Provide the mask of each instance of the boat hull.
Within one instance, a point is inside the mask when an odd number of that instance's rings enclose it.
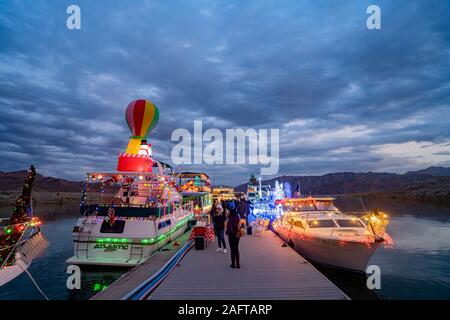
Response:
[[[13,265],[4,267],[0,269],[0,286],[4,285],[15,278],[28,269],[34,259],[40,256],[44,253],[47,248],[49,243],[45,236],[40,232],[36,232],[38,233],[33,234],[30,238],[18,246],[15,253],[15,261]]]
[[[357,272],[365,272],[366,267],[370,259],[373,254],[381,244],[381,242],[375,242],[370,244],[359,242],[344,241],[335,239],[329,239],[320,237],[308,236],[301,233],[291,232],[279,227],[276,231],[280,238],[292,247],[304,257],[311,262]]]
[[[74,256],[65,261],[69,264],[84,265],[128,267],[132,267],[141,264],[157,251],[162,248],[168,243],[175,240],[188,230],[189,219],[185,219],[184,222],[175,229],[169,229],[165,232],[154,237],[161,237],[156,243],[150,244],[142,243],[140,238],[134,238],[132,243],[122,243],[118,242],[104,243],[96,241],[92,237],[84,238],[79,236],[79,234],[74,233]]]

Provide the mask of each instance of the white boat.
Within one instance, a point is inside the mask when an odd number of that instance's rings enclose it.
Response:
[[[0,237],[15,232],[16,229],[21,235],[17,242],[10,248],[1,248],[6,257],[0,267],[0,286],[4,285],[15,278],[28,269],[34,259],[38,257],[44,253],[48,246],[48,241],[40,230],[39,226],[40,222],[34,218],[24,223],[12,225],[7,224],[8,219],[0,219]]]
[[[74,256],[68,259],[67,263],[79,265],[134,266],[141,263],[169,242],[174,240],[186,231],[190,220],[194,217],[192,200],[184,200],[181,194],[175,189],[175,179],[172,175],[136,172],[114,172],[112,173],[90,173],[87,177],[87,184],[99,192],[93,200],[89,199],[89,190],[85,188],[82,193],[81,212],[82,216],[78,220],[73,230]]]
[[[358,272],[364,272],[371,256],[381,244],[391,243],[392,239],[385,232],[385,228],[388,222],[387,217],[384,213],[376,212],[367,215],[361,218],[353,215],[345,214],[336,208],[333,202],[335,198],[327,197],[322,198],[312,197],[304,198],[287,198],[277,201],[278,210],[282,210],[282,216],[273,223],[273,229],[283,240],[295,249],[307,259],[313,262]]]
[[[184,172],[177,174],[178,181],[177,188],[181,193],[185,200],[190,200],[194,201],[194,211],[196,215],[202,214],[206,214],[210,212],[212,207],[212,199],[211,186],[210,179],[208,175],[204,173],[190,172]]]

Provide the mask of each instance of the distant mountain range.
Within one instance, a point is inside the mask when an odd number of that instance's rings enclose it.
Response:
[[[81,192],[82,186],[82,182],[75,182],[53,177],[45,177],[37,173],[32,191],[43,192]],[[25,178],[27,174],[26,169],[21,171],[9,172],[0,172],[0,191],[15,191],[21,190]]]
[[[276,181],[284,183],[289,181],[293,193],[298,183],[303,194],[328,195],[353,194],[358,193],[371,194],[393,192],[398,195],[412,196],[418,198],[422,196],[430,197],[434,195],[441,198],[446,196],[450,197],[450,168],[442,167],[430,167],[425,169],[416,171],[410,171],[404,174],[367,172],[367,173],[342,172],[338,173],[333,173],[317,176],[283,176],[263,181],[263,184],[271,184],[273,187]],[[37,174],[33,190],[37,192],[81,192],[82,186],[82,182],[77,182],[51,177],[47,177]],[[20,191],[27,172],[26,170],[13,172],[0,172],[0,191]],[[236,191],[245,192],[247,188],[247,184],[243,184],[235,188]]]
[[[425,169],[420,170],[416,171],[410,171],[406,174],[411,173],[430,174],[430,175],[435,176],[439,176],[443,177],[446,176],[450,176],[450,167],[442,167],[436,166],[432,166]]]
[[[410,171],[404,174],[386,173],[377,173],[373,172],[363,173],[346,172],[336,173],[331,173],[319,176],[282,176],[261,182],[273,186],[276,181],[284,183],[288,182],[291,186],[292,192],[294,192],[298,183],[302,194],[308,194],[323,195],[327,194],[332,195],[363,193],[374,193],[398,189],[405,186],[419,183],[423,186],[436,181],[443,176],[450,176],[450,168],[438,167],[429,167],[429,168],[417,171]],[[234,189],[242,192],[246,191],[247,184],[242,184]]]
[[[414,200],[422,202],[429,202],[445,204],[450,204],[450,176],[443,176],[437,177],[434,180],[425,182],[419,182],[405,185],[400,187],[393,190],[386,191],[368,195],[369,196],[386,198],[399,199],[403,199]]]

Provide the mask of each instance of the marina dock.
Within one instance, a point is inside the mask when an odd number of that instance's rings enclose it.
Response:
[[[154,254],[143,263],[133,268],[108,287],[108,288],[92,297],[91,300],[119,300],[124,298],[128,294],[141,285],[144,281],[164,267],[167,262],[185,245],[189,237],[190,233],[188,232],[179,237]],[[175,241],[178,245],[174,246]]]
[[[164,300],[195,300],[216,299],[221,300],[236,299],[257,300],[261,299],[306,300],[324,300],[349,299],[345,294],[315,268],[289,246],[283,246],[283,242],[274,234],[268,230],[259,235],[245,235],[240,241],[241,269],[230,269],[230,256],[216,251],[216,244],[211,244],[204,250],[196,250],[192,247],[176,264],[164,280],[152,291],[141,295],[139,299]],[[109,300],[114,299],[123,299],[139,286],[143,282],[147,280],[175,255],[177,250],[173,250],[159,252],[141,265],[133,269],[105,290],[92,298],[95,299]],[[181,247],[186,241],[188,236],[184,235],[178,239]]]

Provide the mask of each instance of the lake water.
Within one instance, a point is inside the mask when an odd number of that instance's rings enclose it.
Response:
[[[386,211],[391,217],[388,231],[395,241],[394,248],[380,248],[371,259],[370,264],[377,265],[381,268],[381,289],[375,294],[364,287],[365,280],[350,274],[321,269],[326,275],[353,298],[366,298],[381,297],[385,299],[450,299],[450,212],[450,208],[427,205],[409,204],[396,201],[365,202],[367,208],[378,207]],[[42,230],[51,243],[44,256],[34,261],[29,270],[38,284],[50,299],[86,299],[119,278],[127,270],[119,269],[83,269],[82,290],[66,290],[67,277],[65,260],[73,255],[71,232],[77,217],[77,206],[74,207],[57,207],[35,208],[37,214],[43,216],[44,223]],[[43,299],[25,273],[0,288],[0,299]],[[362,210],[357,200],[338,200],[337,204],[344,211]],[[7,216],[10,211],[3,208],[0,212],[0,216]]]

